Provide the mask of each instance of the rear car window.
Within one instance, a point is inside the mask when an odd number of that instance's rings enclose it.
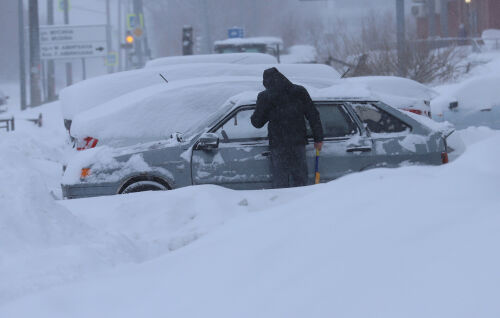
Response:
[[[368,128],[371,132],[376,133],[395,133],[407,131],[410,131],[410,127],[402,121],[394,116],[382,110],[371,104],[367,103],[353,103],[351,105],[361,120]]]
[[[344,108],[341,104],[319,104],[315,105],[319,112],[323,128],[324,138],[333,137],[344,137],[356,134],[358,132],[358,128],[351,118],[347,113]],[[310,127],[308,123],[307,128],[307,133],[309,138],[312,138],[312,132]]]

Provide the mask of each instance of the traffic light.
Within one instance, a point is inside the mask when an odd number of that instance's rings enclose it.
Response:
[[[131,32],[127,30],[125,38],[125,43],[121,44],[121,47],[125,49],[129,49],[133,48],[133,46],[135,39]]]
[[[182,30],[182,47],[183,55],[192,55],[193,53],[193,27],[191,26],[184,26]]]

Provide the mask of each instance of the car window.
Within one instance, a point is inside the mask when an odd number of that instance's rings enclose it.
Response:
[[[343,137],[352,135],[356,134],[358,130],[356,125],[351,118],[346,112],[342,105],[338,104],[321,104],[316,106],[319,112],[323,128],[324,137]],[[311,138],[312,136],[312,132],[310,127],[308,123],[307,127],[308,133],[308,137]]]
[[[367,103],[359,103],[355,104],[351,104],[357,114],[364,124],[366,124],[369,130],[374,133],[394,133],[408,131],[410,130],[410,127],[402,121],[394,116],[378,108],[371,104]]]
[[[222,126],[217,129],[215,133],[219,136],[221,142],[227,142],[243,140],[254,139],[263,139],[267,138],[267,124],[262,128],[258,129],[253,126],[250,119],[255,109],[245,109],[237,112],[225,122]]]

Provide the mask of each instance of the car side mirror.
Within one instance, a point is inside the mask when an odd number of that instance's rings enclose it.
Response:
[[[196,149],[201,150],[206,150],[217,149],[219,145],[219,138],[216,134],[212,133],[203,133],[200,137],[197,143]]]
[[[457,109],[459,105],[458,102],[459,101],[454,101],[456,102],[451,102],[449,105],[449,109],[452,110],[453,110]]]

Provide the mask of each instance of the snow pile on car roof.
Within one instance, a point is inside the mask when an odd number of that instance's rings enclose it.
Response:
[[[211,54],[201,55],[179,56],[172,56],[155,59],[147,62],[145,68],[156,68],[161,66],[182,64],[203,63],[218,63],[241,64],[272,64],[277,63],[277,59],[271,55],[260,53],[229,53],[227,54]]]
[[[309,84],[316,87],[325,87],[333,84],[341,76],[334,69],[326,65],[316,65],[302,64],[286,65],[264,64],[248,65],[213,63],[204,63],[200,64],[190,64],[174,65],[115,73],[101,76],[80,82],[62,90],[60,95],[60,99],[63,106],[63,115],[65,119],[72,119],[76,114],[102,104],[122,95],[150,86],[165,83],[160,74],[169,82],[173,81],[215,76],[261,76],[264,70],[271,67],[276,67],[288,77],[294,81],[307,79]]]
[[[197,80],[181,81],[153,86],[124,95],[109,102],[98,108],[91,109],[78,115],[74,120],[72,128],[72,135],[78,138],[84,138],[88,136],[99,139],[104,143],[112,140],[127,139],[130,144],[167,138],[173,133],[179,132],[183,133],[195,127],[218,111],[230,97],[247,90],[262,90],[263,88],[260,78],[248,77],[215,77],[213,78],[202,78]]]

